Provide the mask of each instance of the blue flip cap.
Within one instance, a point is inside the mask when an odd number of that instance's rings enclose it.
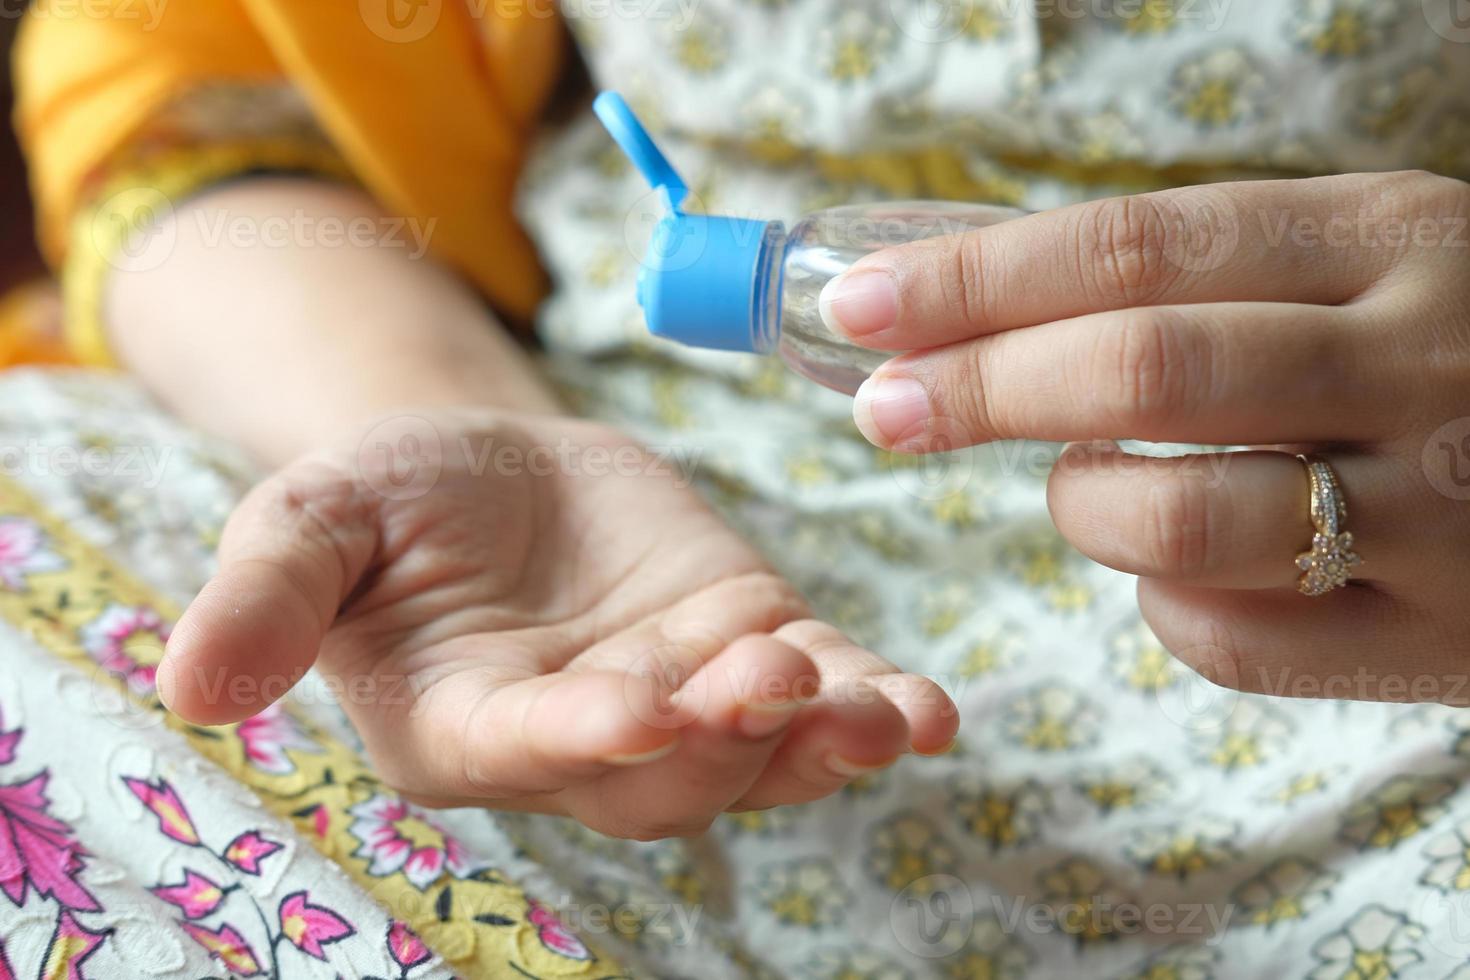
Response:
[[[681,209],[689,190],[621,96],[608,90],[595,99],[593,109],[614,140],[655,190],[662,192],[669,211],[658,223],[639,271],[637,293],[649,330],[655,335],[700,348],[769,353],[779,336],[779,305],[769,301],[772,276],[781,276],[779,258],[786,231],[781,223],[688,213]]]

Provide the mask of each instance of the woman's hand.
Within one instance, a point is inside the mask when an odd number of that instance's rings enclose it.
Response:
[[[828,286],[822,305],[829,324],[867,347],[907,352],[884,365],[860,390],[853,412],[863,433],[878,446],[917,453],[1016,437],[1075,441],[1051,474],[1048,503],[1059,529],[1086,555],[1139,576],[1141,610],[1161,640],[1181,658],[1219,683],[1271,694],[1470,703],[1470,601],[1470,298],[1470,185],[1420,172],[1213,185],[1095,202],[877,253]],[[1311,545],[1306,476],[1296,452],[1320,453],[1340,474],[1361,564],[1351,586],[1317,598],[1298,595],[1295,557]],[[1125,456],[1105,439],[1260,446],[1261,451],[1160,461]]]
[[[571,815],[604,833],[641,839],[700,832],[722,811],[814,800],[907,752],[938,753],[949,746],[958,724],[954,706],[933,682],[898,670],[811,616],[802,599],[681,483],[679,468],[598,424],[477,409],[392,418],[339,448],[293,462],[253,491],[230,519],[220,549],[220,569],[174,629],[159,676],[159,691],[172,709],[196,723],[222,723],[251,715],[288,689],[315,660],[336,689],[385,780],[428,805],[482,805]]]

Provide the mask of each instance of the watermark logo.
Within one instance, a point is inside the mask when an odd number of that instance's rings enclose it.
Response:
[[[1177,195],[1164,211],[1167,224],[1163,250],[1165,259],[1180,269],[1189,272],[1211,272],[1219,269],[1234,256],[1239,246],[1241,233],[1239,215],[1227,196],[1206,190],[1196,194]]]
[[[395,43],[411,43],[422,40],[437,26],[442,15],[443,0],[359,0],[359,13],[366,26],[376,35],[384,40]]]
[[[972,935],[976,920],[976,909],[973,894],[966,883],[953,875],[939,874],[923,877],[911,883],[895,896],[890,908],[890,925],[899,944],[913,955],[928,959],[950,957],[964,947]]]
[[[402,501],[418,499],[428,493],[441,477],[444,463],[444,447],[436,427],[427,419],[415,416],[398,416],[376,424],[359,443],[357,462],[360,475],[372,491],[389,500]]]
[[[161,267],[173,254],[178,234],[173,203],[165,194],[155,188],[139,186],[122,191],[107,200],[97,209],[92,220],[92,244],[97,253],[103,256],[113,268],[120,272],[147,272]]]
[[[1241,698],[1239,690],[1241,682],[1236,661],[1223,648],[1210,644],[1199,644],[1175,652],[1175,658],[1192,669],[1183,673],[1179,683],[1156,688],[1155,696],[1162,714],[1179,727],[1193,733],[1209,733],[1220,729],[1229,722]]]
[[[1424,15],[1432,30],[1447,41],[1461,44],[1470,43],[1470,0],[1421,0]]]
[[[638,658],[625,672],[623,685],[625,702],[637,719],[654,729],[673,731],[684,728],[701,716],[707,705],[709,692],[708,674],[697,673],[700,659],[692,648],[670,643],[653,649]]]
[[[1421,463],[1426,478],[1435,491],[1448,499],[1460,501],[1470,500],[1470,417],[1462,417],[1448,422],[1436,429],[1427,439],[1422,450]]]

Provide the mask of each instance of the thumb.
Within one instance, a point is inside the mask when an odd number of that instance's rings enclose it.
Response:
[[[255,488],[229,518],[219,548],[219,570],[189,606],[171,634],[157,678],[159,696],[170,710],[195,724],[224,724],[252,716],[285,694],[310,669],[343,601],[366,571],[377,544],[377,498],[339,468],[318,460],[306,460],[292,465]]]

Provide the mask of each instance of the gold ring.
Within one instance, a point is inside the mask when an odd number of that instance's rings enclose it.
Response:
[[[1341,485],[1336,474],[1328,463],[1317,457],[1298,456],[1307,471],[1309,483],[1310,517],[1315,530],[1310,550],[1297,556],[1295,563],[1302,573],[1298,590],[1309,596],[1323,595],[1347,584],[1354,569],[1363,560],[1353,550],[1353,534],[1342,529],[1348,513]]]

